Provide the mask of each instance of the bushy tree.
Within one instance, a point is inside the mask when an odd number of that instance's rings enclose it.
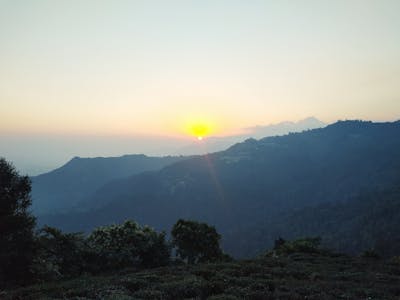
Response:
[[[363,251],[360,256],[364,258],[373,259],[377,259],[379,258],[379,254],[373,249],[369,249],[364,251]]]
[[[167,264],[170,260],[171,250],[171,246],[166,240],[166,236],[165,232],[159,233],[146,225],[142,230],[144,234],[146,243],[143,243],[143,247],[139,249],[139,254],[140,262],[141,266],[145,267],[149,267],[162,266]]]
[[[320,248],[321,241],[321,237],[305,237],[307,238],[302,238],[291,241],[287,241],[281,238],[275,241],[275,245],[272,251],[267,252],[267,256],[274,255],[288,255],[294,253],[321,253],[326,251]]]
[[[144,266],[148,267],[164,265],[169,262],[170,252],[170,248],[166,241],[164,232],[158,233],[148,226],[141,227],[135,222],[131,221],[127,221],[120,225],[115,225],[100,227],[94,230],[88,238],[89,245],[96,255],[103,267],[110,269],[133,266]]]
[[[166,265],[169,261],[170,255],[170,246],[166,241],[164,232],[159,233],[147,226],[141,227],[136,223],[132,221],[126,221],[124,224],[107,226],[96,228],[89,236],[85,236],[81,233],[64,233],[58,229],[46,226],[39,231],[37,238],[38,254],[35,259],[33,269],[38,280],[52,280],[69,277],[73,277],[87,272],[94,274],[104,271],[130,267],[150,267]]]
[[[90,270],[90,260],[91,254],[84,235],[80,233],[64,233],[60,230],[49,226],[45,226],[39,231],[37,239],[38,249],[38,254],[35,260],[34,270],[38,279],[54,279],[79,275],[83,272]]]
[[[7,281],[22,282],[26,280],[30,277],[30,269],[34,254],[34,233],[35,219],[28,210],[31,203],[30,193],[31,189],[31,184],[28,177],[19,175],[15,168],[3,158],[0,158],[0,284]]]
[[[194,221],[180,219],[173,227],[171,232],[173,240],[173,244],[176,248],[176,252],[178,256],[192,264],[193,263],[217,260],[221,258],[223,254],[219,244],[221,237],[213,226],[207,224]]]

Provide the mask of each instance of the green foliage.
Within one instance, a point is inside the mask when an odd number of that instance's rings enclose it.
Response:
[[[12,165],[2,158],[0,158],[0,253],[0,285],[5,282],[22,282],[28,280],[30,276],[30,267],[32,263],[35,251],[34,242],[34,234],[35,218],[29,213],[28,209],[31,204],[30,194],[31,188],[30,179],[26,176],[20,176]]]
[[[79,274],[90,269],[90,250],[83,234],[77,233],[63,233],[58,229],[46,226],[40,230],[37,238],[39,253],[35,261],[34,270],[38,278],[48,280],[79,275]]]
[[[391,258],[390,261],[392,263],[400,266],[400,256],[395,256]]]
[[[321,249],[320,246],[321,242],[321,238],[317,237],[311,238],[307,237],[307,238],[298,239],[291,241],[287,241],[280,239],[275,242],[275,246],[272,252],[270,252],[267,254],[288,255],[294,253],[321,253]]]
[[[141,227],[136,223],[132,221],[127,221],[120,225],[114,225],[96,228],[88,237],[88,243],[91,249],[96,255],[98,262],[103,268],[110,269],[133,266],[140,266],[151,267],[164,265],[168,263],[170,255],[170,248],[166,241],[164,232],[158,233],[147,226]]]
[[[316,253],[297,253],[293,255],[274,257],[265,257],[254,260],[239,260],[228,263],[217,262],[198,264],[188,264],[141,270],[127,270],[123,272],[112,272],[102,276],[84,276],[70,280],[46,283],[10,291],[0,292],[0,298],[5,300],[18,299],[151,299],[173,300],[196,299],[208,299],[223,300],[246,299],[262,300],[275,299],[311,299],[315,300],[352,299],[371,299],[390,300],[399,298],[400,265],[388,263],[382,260],[369,260],[341,255],[328,255]]]
[[[80,233],[64,233],[57,229],[46,226],[38,232],[37,241],[38,254],[35,259],[32,269],[37,280],[53,280],[77,276],[84,273],[96,274],[102,272],[112,270],[116,270],[129,267],[152,267],[165,265],[169,262],[170,254],[170,247],[166,241],[164,232],[159,233],[148,227],[141,227],[136,223],[131,220],[119,225],[114,225],[97,228],[87,237]]]
[[[177,249],[177,255],[181,258],[188,261],[190,264],[209,261],[218,260],[222,258],[223,254],[219,244],[221,237],[213,226],[207,224],[194,221],[180,219],[173,227],[171,232],[173,240],[173,244]]]
[[[365,251],[361,253],[361,257],[366,258],[377,259],[379,258],[379,254],[373,249],[368,249],[370,250],[365,250]]]

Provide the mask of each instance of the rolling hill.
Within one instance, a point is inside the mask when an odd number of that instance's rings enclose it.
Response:
[[[84,199],[88,197],[103,185],[110,181],[146,171],[158,170],[169,164],[185,159],[183,156],[151,157],[143,155],[126,155],[119,157],[110,157],[84,158],[76,157],[71,160],[61,167],[48,173],[32,177],[32,194],[33,202],[32,206],[35,213],[39,214],[53,212],[51,213],[66,211],[73,209],[82,209],[79,203]]]

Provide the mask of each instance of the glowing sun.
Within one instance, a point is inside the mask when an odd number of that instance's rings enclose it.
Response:
[[[199,123],[191,126],[191,133],[195,136],[196,136],[199,141],[203,140],[204,137],[208,134],[210,130],[209,126],[208,126],[204,124]]]

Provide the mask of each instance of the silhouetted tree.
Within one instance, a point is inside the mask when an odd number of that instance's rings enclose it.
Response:
[[[286,242],[283,238],[279,237],[279,238],[275,240],[274,245],[274,250],[276,250],[280,248],[280,247],[286,243]]]
[[[219,244],[221,236],[217,233],[216,228],[205,223],[201,223],[194,221],[180,219],[173,227],[171,232],[173,240],[173,244],[177,249],[177,255],[183,259],[187,259],[188,263],[193,263],[216,260],[221,258],[223,254]]]
[[[102,264],[103,268],[110,269],[133,266],[139,266],[152,267],[164,265],[169,262],[170,254],[170,248],[166,241],[164,232],[159,233],[147,226],[141,227],[136,222],[128,220],[119,225],[113,225],[96,228],[88,237],[88,244],[94,252],[99,260],[99,264]]]
[[[275,254],[286,255],[294,253],[320,253],[325,251],[320,248],[321,241],[321,237],[305,237],[307,238],[302,238],[291,241],[286,241],[281,238],[275,241],[275,245],[273,251],[268,251],[267,255]]]
[[[31,184],[28,176],[20,176],[13,166],[3,158],[0,158],[0,284],[6,282],[25,282],[30,276],[30,268],[34,255],[34,234],[35,218],[29,213],[28,209],[31,204],[30,194],[31,188]]]
[[[37,239],[38,245],[38,254],[35,265],[35,272],[37,277],[48,280],[71,276],[75,276],[80,274],[88,269],[88,254],[89,250],[86,244],[86,239],[82,233],[64,233],[59,229],[47,226],[44,226],[39,232]]]

